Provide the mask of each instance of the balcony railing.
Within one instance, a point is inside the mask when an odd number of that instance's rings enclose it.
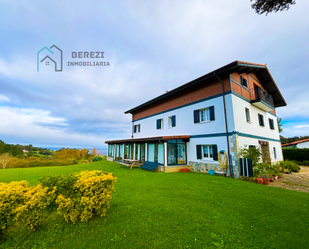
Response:
[[[270,106],[273,108],[275,108],[274,102],[272,96],[266,92],[264,91],[259,87],[254,87],[256,88],[251,89],[251,102],[261,102]]]

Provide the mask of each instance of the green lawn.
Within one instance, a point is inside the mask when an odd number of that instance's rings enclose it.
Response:
[[[130,171],[126,168],[120,168],[117,163],[102,161],[84,165],[0,170],[0,181],[7,182],[24,179],[29,181],[32,185],[36,184],[38,179],[45,175],[98,169],[114,173],[117,179],[110,208],[106,217],[91,219],[89,223],[67,224],[56,214],[51,215],[38,230],[30,234],[25,231],[13,231],[10,238],[0,246],[0,248],[123,248],[244,248],[309,248],[309,194],[305,193],[270,187],[222,177],[193,173],[156,173],[134,168]]]

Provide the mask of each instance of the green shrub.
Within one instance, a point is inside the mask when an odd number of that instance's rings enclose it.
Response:
[[[301,165],[302,163],[302,162],[295,160],[290,160],[296,164]]]
[[[300,169],[299,165],[291,161],[282,161],[281,160],[280,165],[283,169],[288,169],[293,172],[299,172],[300,170]]]
[[[302,165],[309,166],[309,161],[308,160],[304,160],[302,164]]]
[[[305,148],[302,149],[298,148],[283,148],[282,150],[284,159],[287,160],[291,161],[292,160],[302,161],[309,160],[309,149]]]
[[[100,156],[96,156],[92,158],[92,162],[101,161],[103,158]]]

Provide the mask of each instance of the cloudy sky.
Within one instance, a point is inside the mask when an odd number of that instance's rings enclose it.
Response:
[[[256,15],[250,6],[250,1],[236,0],[146,1],[56,1],[1,0],[0,5],[0,139],[7,143],[31,144],[46,147],[104,147],[104,140],[131,138],[131,116],[123,112],[163,93],[235,60],[240,60],[258,63],[266,63],[289,106],[277,109],[277,115],[283,119],[284,131],[282,135],[287,137],[309,135],[309,83],[307,77],[309,66],[309,1],[299,1],[286,12],[271,13],[267,16]],[[63,50],[63,72],[55,72],[53,63],[41,63],[39,73],[37,69],[37,52],[45,46],[49,48],[54,44]],[[72,51],[80,52],[104,51],[104,59],[72,59]],[[109,62],[111,66],[67,66],[68,61],[102,61]]]

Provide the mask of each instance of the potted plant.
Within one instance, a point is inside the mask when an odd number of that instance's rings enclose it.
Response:
[[[257,177],[256,179],[258,184],[263,184],[263,178],[261,177]]]
[[[268,185],[270,180],[270,175],[267,173],[262,173],[258,176],[262,178],[263,178],[263,183],[264,185]]]

